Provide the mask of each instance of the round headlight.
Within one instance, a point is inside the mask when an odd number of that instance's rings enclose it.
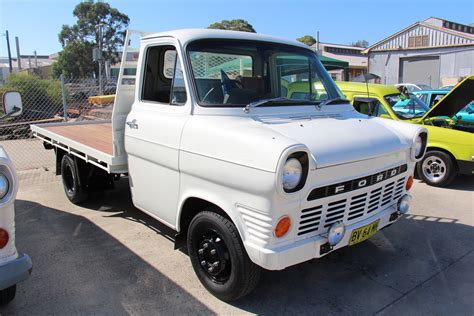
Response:
[[[283,188],[286,190],[292,190],[296,188],[300,182],[302,176],[303,168],[299,160],[295,158],[289,158],[286,162],[283,168],[283,173],[282,178]]]
[[[423,140],[421,136],[419,135],[418,135],[415,140],[415,157],[420,157],[421,153],[422,155],[423,145]]]
[[[398,203],[398,209],[401,214],[403,214],[407,213],[410,207],[410,203],[411,197],[410,195],[405,195],[401,197]]]
[[[332,246],[333,246],[340,242],[343,238],[345,234],[345,225],[341,222],[337,222],[332,225],[331,226],[328,231],[328,243]]]
[[[2,174],[0,174],[0,199],[3,199],[7,194],[9,190],[9,182],[6,176]]]

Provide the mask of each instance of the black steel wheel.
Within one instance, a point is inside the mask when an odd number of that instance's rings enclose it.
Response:
[[[221,215],[211,211],[204,211],[197,214],[192,220],[188,230],[188,251],[195,272],[199,279],[206,289],[219,299],[226,301],[231,301],[236,300],[248,294],[254,289],[258,282],[260,276],[261,268],[253,263],[248,257],[237,230],[234,224],[229,220]]]
[[[61,173],[63,185],[66,195],[72,203],[77,204],[86,200],[87,196],[82,187],[80,183],[78,169],[74,159],[68,155],[64,155],[61,162]]]

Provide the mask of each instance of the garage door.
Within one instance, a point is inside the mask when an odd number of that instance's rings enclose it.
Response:
[[[416,57],[404,58],[400,59],[400,82],[406,83],[423,84],[429,85],[433,88],[439,88],[439,76],[440,62],[438,56],[430,56],[428,57]]]

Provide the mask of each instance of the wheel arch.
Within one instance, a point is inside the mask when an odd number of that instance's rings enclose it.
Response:
[[[178,249],[185,245],[187,237],[188,228],[193,218],[200,212],[204,210],[209,210],[221,215],[231,221],[236,227],[243,242],[242,230],[237,220],[236,215],[226,211],[229,207],[224,206],[223,202],[218,202],[214,199],[205,198],[198,195],[191,195],[184,198],[180,204],[178,211],[176,222],[176,230],[178,233],[175,240],[175,248]]]

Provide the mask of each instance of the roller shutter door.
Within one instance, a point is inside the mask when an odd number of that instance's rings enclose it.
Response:
[[[426,84],[434,88],[439,88],[440,61],[438,56],[430,56],[428,57],[416,57],[404,58],[400,59],[400,82],[418,84]]]

